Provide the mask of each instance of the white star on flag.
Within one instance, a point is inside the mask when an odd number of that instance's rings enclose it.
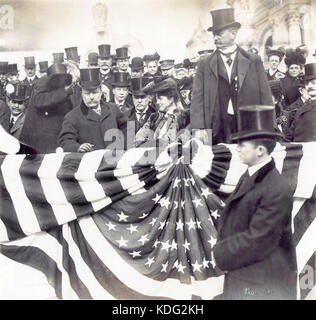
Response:
[[[176,228],[177,231],[179,229],[183,231],[183,229],[184,223],[183,225],[181,218],[179,221],[178,219],[178,222],[176,222],[177,227]]]
[[[203,268],[209,268],[208,264],[209,264],[210,261],[205,259],[205,256],[203,259],[202,266],[203,264]]]
[[[185,182],[185,186],[189,187],[189,183],[188,183],[190,180],[190,178],[183,178],[183,179]]]
[[[195,181],[193,177],[192,177],[188,180],[190,180],[192,185],[195,185]]]
[[[211,247],[213,247],[216,243],[216,239],[211,236],[210,235],[210,240],[207,241],[210,243]]]
[[[181,208],[184,209],[185,201],[181,201]]]
[[[148,258],[147,263],[146,261],[145,265],[148,265],[149,269],[151,266],[154,262],[154,258]]]
[[[178,187],[178,184],[182,181],[177,177],[176,177],[173,187],[174,188]]]
[[[216,211],[211,211],[211,215],[216,219],[219,217],[218,210],[214,210]]]
[[[199,200],[196,196],[194,200],[191,201],[194,202],[196,209],[198,206],[202,206],[203,207],[202,203],[201,202],[202,199],[200,198]]]
[[[116,226],[117,225],[115,225],[110,222],[109,223],[105,225],[108,227],[108,231],[112,230],[117,231],[115,230]]]
[[[178,268],[178,272],[184,273],[184,268],[185,270],[186,266],[183,266],[181,262],[178,264],[177,270]]]
[[[145,242],[149,240],[148,238],[148,234],[144,235],[137,241],[142,242],[142,244],[143,246]]]
[[[187,226],[188,224],[189,232],[193,227],[194,231],[196,229],[195,224],[196,226],[196,222],[192,220],[192,217],[189,222],[186,222]]]
[[[169,252],[170,244],[169,245],[169,240],[165,241],[167,242],[161,242],[162,247],[161,250],[167,250],[165,251]]]
[[[201,272],[201,270],[200,270],[202,266],[202,264],[199,264],[197,260],[196,260],[195,264],[192,264],[193,268],[193,272],[197,271]]]
[[[177,244],[173,238],[171,245],[171,252],[173,250],[177,250]]]
[[[202,192],[201,195],[206,198],[213,193],[211,193],[211,191],[210,193],[208,188],[203,189],[205,188],[202,188]]]
[[[134,226],[131,224],[129,228],[126,229],[129,230],[131,234],[134,232],[138,232],[137,227],[138,226]]]
[[[154,248],[157,248],[158,244],[160,244],[160,241],[158,240],[157,239],[153,245]]]
[[[130,256],[131,254],[133,258],[134,258],[138,256],[140,257],[141,256],[140,253],[142,251],[132,251],[134,252],[129,252]]]
[[[162,207],[166,207],[167,210],[168,208],[168,207],[170,204],[170,202],[168,198],[164,198],[164,196],[159,202],[161,206]]]
[[[153,225],[152,226],[156,223],[157,219],[158,218],[153,218],[151,222],[149,224]]]
[[[119,221],[123,221],[127,222],[127,220],[128,216],[123,213],[125,212],[121,212],[121,214],[117,214],[119,218]]]
[[[159,225],[158,230],[162,230],[164,227],[166,223],[166,220],[163,221],[158,223],[160,223],[160,227]]]
[[[119,247],[128,246],[125,244],[129,241],[127,240],[126,240],[121,236],[120,240],[117,240],[115,241],[119,243]]]
[[[185,242],[183,245],[185,249],[185,253],[188,249],[188,252],[190,250],[189,245],[190,247],[190,244],[186,239]]]
[[[198,229],[202,229],[201,222],[202,221],[196,220],[197,227]]]
[[[162,196],[163,195],[156,194],[156,197],[152,199],[155,203],[158,203]]]
[[[179,263],[178,260],[176,260],[172,268],[178,268]]]
[[[161,272],[167,272],[168,261],[164,264],[162,264],[162,268]]]

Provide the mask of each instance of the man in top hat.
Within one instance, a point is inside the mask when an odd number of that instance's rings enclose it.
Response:
[[[111,53],[111,46],[108,44],[102,44],[98,46],[99,53],[98,58],[98,65],[100,69],[100,73],[102,86],[103,95],[105,96],[107,102],[108,101],[113,101],[113,89],[112,91],[113,74],[112,69],[111,71],[113,61]]]
[[[292,190],[286,179],[277,170],[271,154],[276,145],[276,139],[281,135],[274,131],[275,114],[273,106],[254,106],[239,107],[238,133],[233,136],[232,140],[238,143],[237,150],[241,162],[249,168],[241,177],[234,191],[227,200],[218,223],[218,236],[216,244],[211,250],[212,259],[216,266],[225,274],[223,295],[215,297],[216,299],[229,300],[296,300],[297,273],[296,256],[291,227],[291,217],[294,190]]]
[[[37,150],[38,153],[55,153],[57,146],[57,137],[60,132],[63,119],[68,112],[74,108],[70,97],[73,92],[72,76],[67,73],[66,65],[54,63],[47,69],[47,75],[39,79],[34,85],[33,92],[29,102],[23,127],[20,138],[21,141]]]
[[[133,58],[132,58],[130,66],[131,74],[131,78],[133,78],[142,77],[144,72],[144,63],[143,58],[139,57],[135,57]]]
[[[120,111],[124,113],[128,112],[131,110],[132,106],[131,99],[129,95],[130,79],[131,81],[129,73],[123,72],[115,72],[112,84],[113,92],[113,99],[111,102],[115,103]]]
[[[64,63],[64,53],[62,52],[59,52],[51,54],[53,55],[53,63]]]
[[[283,58],[284,54],[280,50],[274,49],[269,49],[267,52],[269,67],[266,71],[266,73],[269,81],[270,80],[277,80],[285,77],[284,73],[281,72],[278,68]]]
[[[292,130],[293,132],[293,142],[307,142],[316,141],[316,85],[316,63],[305,64],[305,73],[304,77],[305,83],[305,87],[309,98],[300,109],[297,110],[293,124]]]
[[[145,63],[146,69],[147,70],[145,74],[144,72],[144,77],[149,77],[154,78],[152,77],[161,75],[161,73],[159,69],[159,64],[160,56],[156,51],[154,54],[148,55],[144,55],[143,59]]]
[[[164,59],[166,60],[161,60],[160,63],[161,74],[164,76],[168,76],[174,78],[175,69],[174,66],[175,60],[171,59]]]
[[[137,133],[135,139],[135,145],[139,146],[151,140],[160,140],[160,143],[170,144],[171,143],[177,141],[178,137],[179,131],[187,127],[189,123],[189,113],[182,108],[178,107],[177,103],[179,99],[177,84],[174,79],[169,77],[170,78],[164,79],[162,77],[161,81],[156,81],[150,86],[144,88],[144,92],[148,92],[155,95],[158,111],[152,114],[144,125]]]
[[[15,64],[8,64],[8,69],[7,78],[8,82],[14,84],[19,82],[19,71],[17,67],[17,64],[13,63]]]
[[[77,65],[78,68],[79,66],[80,60],[80,56],[78,54],[78,48],[76,47],[67,47],[69,48],[65,48],[66,58],[67,62],[71,61]]]
[[[199,57],[201,59],[205,57],[210,55],[211,54],[216,50],[213,49],[204,49],[206,50],[202,50],[198,51]]]
[[[5,87],[7,83],[7,78],[8,66],[8,62],[1,61],[0,64],[0,100],[5,101],[6,101],[6,96]]]
[[[39,79],[36,74],[36,70],[35,57],[31,56],[32,57],[25,57],[24,59],[25,63],[24,65],[26,76],[24,80],[22,80],[22,83],[27,85],[27,95],[30,96],[34,85],[37,81]]]
[[[67,152],[80,152],[84,153],[100,149],[104,149],[110,146],[113,136],[107,131],[111,129],[117,129],[115,133],[117,138],[121,138],[122,133],[118,130],[126,128],[126,118],[113,103],[107,102],[102,98],[101,81],[98,68],[88,68],[84,69],[80,69],[80,84],[82,88],[82,103],[65,116],[62,126],[58,141],[60,147]],[[121,146],[123,150],[124,145]]]
[[[152,113],[156,111],[151,105],[151,99],[150,95],[142,90],[151,82],[151,78],[145,77],[141,77],[137,78],[131,78],[131,88],[130,92],[132,96],[133,106],[128,114],[128,120],[129,124],[128,129],[132,129],[131,134],[127,134],[128,137],[134,136],[147,121]]]
[[[98,67],[98,53],[94,52],[90,52],[88,55],[88,61],[87,59],[88,67]]]
[[[237,114],[239,106],[259,104],[268,105],[273,105],[271,94],[266,75],[262,62],[259,56],[248,52],[236,45],[235,41],[241,24],[234,20],[234,8],[228,8],[211,11],[214,25],[207,30],[213,32],[215,45],[217,48],[214,53],[200,61],[194,80],[191,108],[191,125],[194,130],[197,137],[204,141],[208,138],[208,133],[212,132],[212,143],[230,143],[232,133],[236,132],[237,128]]]
[[[117,48],[116,51],[116,63],[118,70],[118,72],[128,72],[129,65],[129,61],[128,48],[124,47],[120,48]]]
[[[15,138],[19,139],[24,124],[25,116],[26,102],[29,97],[27,95],[27,85],[20,83],[8,83],[6,89],[8,98],[7,103],[10,109],[10,123],[9,130],[10,134],[14,136]]]
[[[41,61],[38,63],[39,67],[39,73],[41,79],[42,77],[47,75],[48,63],[48,61]]]

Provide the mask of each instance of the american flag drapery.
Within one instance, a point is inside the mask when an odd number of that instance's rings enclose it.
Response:
[[[216,243],[216,224],[226,197],[232,191],[246,167],[239,163],[234,145],[218,145],[210,147],[193,140],[181,148],[181,158],[177,144],[171,145],[166,149],[147,148],[131,149],[124,153],[117,154],[114,162],[112,151],[100,150],[85,154],[53,154],[32,156],[10,155],[0,157],[0,211],[1,215],[0,226],[1,254],[15,262],[43,273],[59,299],[167,299],[190,299],[194,296],[210,299],[221,291],[221,280],[210,255],[210,248]],[[315,188],[315,143],[277,145],[273,154],[278,170],[288,178],[294,192],[293,227],[296,244],[299,271],[304,271],[307,265],[315,264]],[[299,297],[304,298],[311,288],[305,288]]]

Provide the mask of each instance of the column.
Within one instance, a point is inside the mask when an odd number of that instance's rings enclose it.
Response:
[[[288,15],[287,19],[289,34],[289,44],[291,47],[295,47],[300,45],[302,42],[301,34],[300,19],[300,15],[298,11],[292,11],[288,13]]]

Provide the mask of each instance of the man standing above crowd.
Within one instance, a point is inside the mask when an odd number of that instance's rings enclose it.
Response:
[[[113,73],[111,69],[112,67],[112,63],[111,46],[108,44],[102,44],[98,46],[99,53],[98,58],[98,65],[99,67],[102,86],[102,92],[106,99],[106,101],[113,101],[113,92],[112,87],[113,77]]]
[[[228,8],[211,11],[213,19],[213,26],[207,30],[212,31],[217,49],[214,53],[200,61],[194,80],[191,108],[191,126],[195,131],[197,137],[205,141],[208,131],[205,129],[212,129],[212,138],[213,144],[222,143],[230,143],[231,134],[237,131],[237,119],[236,115],[239,107],[245,105],[254,105],[258,104],[273,105],[271,94],[266,74],[261,60],[259,56],[245,51],[236,45],[235,41],[238,31],[241,26],[234,18],[234,9]]]
[[[112,140],[107,140],[106,135],[108,129],[120,129],[124,130],[126,126],[126,118],[113,103],[106,102],[102,97],[101,82],[98,68],[89,68],[87,69],[80,69],[80,84],[82,88],[82,103],[66,115],[64,119],[58,141],[61,148],[67,152],[88,152],[108,147]],[[119,136],[119,131],[116,132]]]

